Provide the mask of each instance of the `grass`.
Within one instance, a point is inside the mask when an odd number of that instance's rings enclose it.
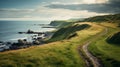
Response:
[[[109,15],[97,16],[87,18],[81,21],[90,22],[102,22],[104,21],[107,22],[105,21],[110,22],[114,22],[112,23],[116,22],[119,23],[120,15],[120,14],[116,14],[112,15]]]
[[[57,41],[59,41],[65,39],[69,39],[75,36],[77,36],[76,31],[84,30],[85,29],[90,27],[90,25],[86,24],[81,24],[83,25],[78,24],[74,24],[76,25],[72,25],[67,27],[62,28],[55,32],[56,33],[52,36],[50,40],[48,40],[48,42]]]
[[[50,24],[50,25],[55,26],[59,29],[63,27],[71,26],[71,25],[75,23],[76,22],[66,20],[64,21],[52,21]]]
[[[31,48],[17,50],[9,51],[1,53],[0,54],[0,67],[86,67],[85,63],[81,57],[80,56],[77,50],[78,46],[82,44],[85,40],[95,35],[103,30],[103,27],[92,23],[86,23],[84,24],[88,24],[92,26],[90,28],[79,31],[76,31],[77,35],[77,36],[70,38],[72,39],[63,40],[59,41],[46,44],[43,45],[30,47]]]
[[[103,24],[107,26],[108,30],[108,33],[105,35],[96,40],[92,43],[91,44],[90,46],[89,44],[89,48],[88,48],[92,54],[96,56],[101,59],[101,60],[104,65],[104,67],[119,67],[120,65],[120,52],[119,54],[120,50],[120,46],[114,44],[110,44],[106,42],[106,40],[111,34],[115,33],[115,32],[120,30],[120,29],[115,27],[117,26],[113,24],[114,25],[111,24],[107,25],[108,23],[107,24],[103,23]]]
[[[7,64],[8,66],[9,67],[9,65],[12,65],[12,67],[15,67],[15,66],[20,67],[28,67],[25,65],[31,65],[31,67],[70,67],[77,66],[75,67],[79,66],[84,67],[84,62],[80,60],[82,59],[79,58],[79,55],[75,52],[74,51],[72,48],[73,48],[72,45],[72,44],[66,42],[64,43],[60,42],[57,42],[49,44],[39,46],[33,47],[27,49],[19,50],[11,52],[0,54],[0,58],[1,56],[0,61],[1,59],[0,64],[2,65],[0,65],[1,67],[4,66],[6,67]],[[5,62],[10,62],[8,63]],[[13,65],[14,63],[14,66]]]

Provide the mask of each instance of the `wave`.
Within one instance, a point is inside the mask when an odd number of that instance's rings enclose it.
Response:
[[[29,39],[26,37],[22,38],[18,38],[10,39],[12,41],[16,41],[20,39]]]

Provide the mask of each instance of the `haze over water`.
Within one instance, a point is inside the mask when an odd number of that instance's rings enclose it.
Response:
[[[28,38],[32,35],[28,34],[18,34],[18,32],[25,32],[29,30],[29,29],[36,32],[42,32],[54,30],[53,28],[40,28],[43,27],[38,24],[48,24],[51,22],[49,21],[0,21],[0,41],[14,41],[20,39],[30,39]]]

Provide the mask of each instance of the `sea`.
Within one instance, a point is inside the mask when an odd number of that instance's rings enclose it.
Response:
[[[28,32],[26,31],[31,30],[35,32],[43,32],[55,30],[54,28],[42,28],[43,25],[47,25],[50,24],[50,21],[0,21],[0,41],[7,42],[15,42],[19,39],[28,39],[29,42],[31,40],[29,40],[32,35],[33,34],[29,35],[31,34],[20,34],[17,32]]]

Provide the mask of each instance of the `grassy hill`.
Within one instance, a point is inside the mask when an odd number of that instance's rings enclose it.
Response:
[[[108,15],[98,16],[87,18],[81,21],[84,22],[111,22],[116,23],[114,22],[120,23],[120,14],[114,14],[112,15]]]
[[[98,38],[98,39],[91,43],[91,45],[89,45],[89,50],[93,55],[99,57],[97,58],[101,59],[102,63],[103,63],[104,67],[119,67],[120,65],[120,56],[119,58],[120,54],[119,51],[120,53],[120,46],[115,44],[108,43],[106,40],[107,38],[111,38],[109,37],[114,34],[114,33],[119,31],[120,29],[120,28],[116,27],[113,23],[100,23],[108,29],[108,30],[107,34],[102,37]],[[116,38],[118,37],[114,38],[115,39],[119,40]]]
[[[60,28],[70,26],[73,24],[74,24],[74,22],[65,20],[64,21],[60,21],[56,20],[57,21],[51,21],[50,25],[53,26],[57,26],[55,27]]]
[[[14,50],[5,52],[0,52],[0,67],[86,67],[85,61],[83,59],[80,55],[78,48],[81,49],[82,46],[89,40],[93,41],[92,42],[89,46],[88,48],[89,50],[92,54],[100,59],[101,59],[102,63],[103,63],[104,67],[119,67],[120,65],[120,46],[113,44],[108,43],[106,40],[109,36],[114,34],[114,33],[119,31],[120,29],[118,26],[118,23],[119,19],[115,19],[115,21],[111,23],[110,24],[108,20],[105,20],[107,16],[107,19],[112,16],[116,17],[117,15],[108,15],[106,16],[97,16],[100,18],[92,20],[94,19],[89,20],[90,21],[94,22],[98,21],[102,23],[94,23],[88,22],[88,18],[87,17],[87,21],[86,18],[83,23],[81,22],[76,22],[78,23],[73,22],[63,21],[53,21],[50,25],[56,26],[59,27],[58,29],[49,41],[50,43],[45,44],[37,46],[33,46],[25,49]],[[104,36],[100,37],[97,37],[97,35],[105,30],[106,28],[107,30],[107,31]],[[119,15],[118,13],[118,17]],[[92,18],[94,18],[93,16]],[[87,22],[85,22],[86,20]]]
[[[50,40],[47,40],[50,42],[55,41],[59,41],[65,39],[69,39],[75,36],[77,36],[76,32],[82,30],[83,30],[90,27],[90,25],[86,24],[78,25],[80,24],[77,24],[73,25],[61,28],[59,30],[55,32],[53,36],[52,36]]]
[[[108,37],[107,40],[108,43],[116,44],[120,44],[120,32],[118,32]]]
[[[38,46],[34,46],[26,49],[15,50],[6,52],[0,53],[0,67],[86,67],[85,63],[82,59],[77,50],[77,49],[79,45],[84,45],[82,44],[86,39],[90,38],[90,37],[95,35],[103,30],[103,27],[92,23],[85,23],[83,24],[88,24],[92,27],[88,28],[84,29],[85,30],[76,31],[77,36],[74,37],[68,40],[59,41],[46,44]]]

